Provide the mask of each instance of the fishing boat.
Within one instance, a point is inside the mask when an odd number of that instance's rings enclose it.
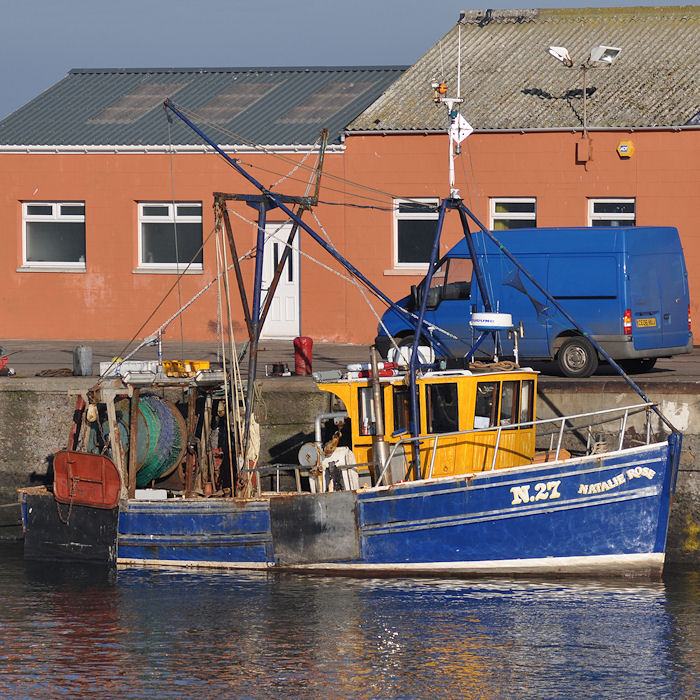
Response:
[[[667,529],[681,446],[681,435],[628,377],[641,402],[572,416],[537,419],[537,372],[517,363],[517,324],[489,303],[487,285],[477,273],[487,311],[470,318],[471,327],[483,336],[509,332],[514,339],[515,360],[475,361],[473,349],[462,358],[437,358],[421,347],[427,293],[416,311],[396,310],[411,317],[416,329],[412,348],[397,348],[387,363],[372,353],[368,362],[314,375],[319,389],[334,395],[336,410],[316,417],[314,441],[301,447],[297,464],[259,465],[252,403],[259,332],[266,312],[260,301],[264,226],[259,224],[252,308],[245,307],[250,340],[248,392],[233,391],[239,385],[230,367],[169,366],[162,362],[147,371],[123,369],[117,377],[103,376],[93,389],[78,398],[65,449],[54,456],[54,485],[20,490],[27,558],[100,561],[111,565],[153,567],[216,567],[333,573],[352,575],[660,575],[663,569]],[[311,236],[387,304],[393,303],[300,218],[306,199],[280,196],[265,189],[170,103],[165,107],[192,127],[262,194],[244,196],[263,216],[268,208],[278,207],[295,223],[287,247],[298,229]],[[442,200],[425,288],[430,289],[445,213],[457,210],[470,251],[478,244],[468,222],[472,221],[478,234],[496,239],[465,206],[451,185],[450,197]],[[237,254],[224,203],[229,195],[214,195],[220,230],[225,229],[235,264]],[[535,286],[537,282],[505,249],[501,250]],[[284,265],[283,254],[269,296]],[[173,395],[187,397],[176,407]]]

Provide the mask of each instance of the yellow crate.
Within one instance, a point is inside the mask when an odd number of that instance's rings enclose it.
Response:
[[[174,360],[169,361],[163,361],[163,371],[167,376],[174,377],[185,377],[194,376],[200,370],[210,370],[210,361]]]

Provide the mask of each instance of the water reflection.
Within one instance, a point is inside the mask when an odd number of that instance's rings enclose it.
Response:
[[[700,576],[693,572],[680,573],[659,583],[604,581],[498,581],[346,579],[270,574],[127,570],[110,575],[101,570],[24,564],[19,552],[0,551],[0,597],[4,602],[0,618],[0,695],[14,697],[82,696],[163,697],[231,695],[246,697],[566,697],[579,696],[696,697],[700,672]]]

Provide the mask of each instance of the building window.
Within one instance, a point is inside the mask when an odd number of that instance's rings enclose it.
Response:
[[[435,235],[438,216],[439,201],[435,198],[429,199],[400,199],[394,200],[394,213],[395,267],[404,267],[419,268],[426,267],[429,262]]]
[[[500,230],[524,228],[537,227],[536,212],[536,198],[532,197],[524,198],[510,198],[498,197],[496,198],[490,198],[490,208],[491,230]]]
[[[603,227],[636,226],[636,206],[634,198],[617,199],[607,198],[602,199],[588,199],[588,226]]]
[[[189,270],[202,270],[202,204],[197,202],[178,202],[174,203],[139,203],[138,209],[139,217],[139,268],[150,270],[182,271],[190,263]]]
[[[27,267],[76,270],[85,270],[85,202],[23,202],[23,265]]]

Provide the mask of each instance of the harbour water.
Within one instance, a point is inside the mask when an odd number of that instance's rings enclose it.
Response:
[[[101,568],[24,563],[19,545],[0,547],[0,696],[6,698],[106,697],[381,698],[565,698],[578,697],[691,698],[700,696],[700,572],[672,571],[660,582],[616,580],[572,581],[413,579],[359,579],[252,573],[133,570],[106,571]]]

